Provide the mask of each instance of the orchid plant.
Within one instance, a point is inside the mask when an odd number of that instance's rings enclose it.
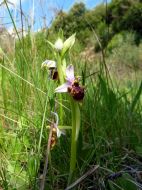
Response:
[[[70,183],[72,180],[76,167],[76,160],[77,142],[79,133],[80,125],[80,113],[79,102],[83,100],[85,91],[84,90],[84,86],[83,88],[80,84],[80,77],[75,77],[74,72],[74,66],[70,64],[70,65],[66,66],[66,56],[74,44],[75,42],[75,34],[73,34],[73,35],[63,42],[64,41],[60,38],[57,39],[57,40],[54,44],[48,41],[48,43],[50,46],[54,54],[55,58],[55,60],[45,60],[42,64],[42,68],[46,67],[50,72],[50,77],[52,72],[52,77],[50,78],[55,79],[55,77],[58,81],[59,86],[55,89],[55,93],[59,93],[60,95],[60,102],[62,99],[62,94],[60,93],[67,93],[69,96],[71,108],[72,120],[72,126],[71,149],[70,168],[70,172],[69,179],[68,183]],[[61,120],[63,116],[62,113],[63,113],[62,106],[60,106],[60,118]],[[62,133],[60,132],[56,124],[56,127],[54,127],[55,131],[61,134]],[[53,72],[54,70],[54,74],[53,76]]]

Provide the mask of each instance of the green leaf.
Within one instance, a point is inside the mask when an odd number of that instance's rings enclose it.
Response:
[[[132,177],[128,174],[123,174],[123,176],[117,179],[112,181],[110,179],[109,182],[110,188],[113,190],[120,190],[118,189],[127,190],[137,190],[137,188],[135,184],[136,183]]]
[[[58,128],[62,130],[63,129],[67,130],[72,129],[72,126],[58,126]]]
[[[47,40],[46,42],[50,45],[50,46],[54,51],[54,44]]]
[[[72,126],[63,126],[59,125],[58,127],[61,131],[62,129],[65,130],[71,130],[72,128]],[[51,129],[50,128],[49,124],[48,126],[46,126],[47,129]]]

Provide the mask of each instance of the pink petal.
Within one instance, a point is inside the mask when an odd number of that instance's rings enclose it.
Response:
[[[59,93],[66,92],[68,91],[68,87],[70,87],[70,83],[68,82],[66,83],[64,83],[64,84],[60,86],[55,89],[55,93]]]
[[[74,80],[75,79],[74,74],[74,69],[73,65],[69,65],[66,69],[66,80],[72,83]]]

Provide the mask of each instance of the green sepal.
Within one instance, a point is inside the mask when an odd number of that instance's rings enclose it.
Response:
[[[54,51],[55,48],[54,47],[54,44],[47,40],[46,41]]]
[[[75,43],[75,39],[76,33],[72,35],[64,42],[63,48],[61,54],[62,58],[64,56],[69,49],[71,49],[71,48],[74,44]]]

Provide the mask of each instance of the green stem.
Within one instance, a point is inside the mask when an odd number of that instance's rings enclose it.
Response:
[[[62,60],[60,54],[58,54],[57,57],[57,69],[58,71],[60,84],[63,84],[64,82],[64,76],[62,68]]]
[[[40,135],[38,147],[38,153],[40,156],[41,143],[43,134],[43,130],[45,121],[46,114],[48,101],[48,94],[46,98],[46,103],[45,104],[43,117],[42,122],[41,130],[40,131]]]
[[[64,77],[62,67],[62,60],[60,55],[58,53],[57,58],[57,67],[59,79],[60,85],[64,83]],[[64,107],[60,106],[60,120],[61,126],[63,123],[63,108]],[[61,106],[62,104],[62,94],[59,95]]]
[[[71,150],[70,166],[70,172],[68,180],[68,186],[72,181],[73,177],[76,167],[77,148],[77,141],[79,133],[80,125],[80,111],[78,102],[74,101],[71,97],[70,99],[71,104],[72,118],[72,135]]]

